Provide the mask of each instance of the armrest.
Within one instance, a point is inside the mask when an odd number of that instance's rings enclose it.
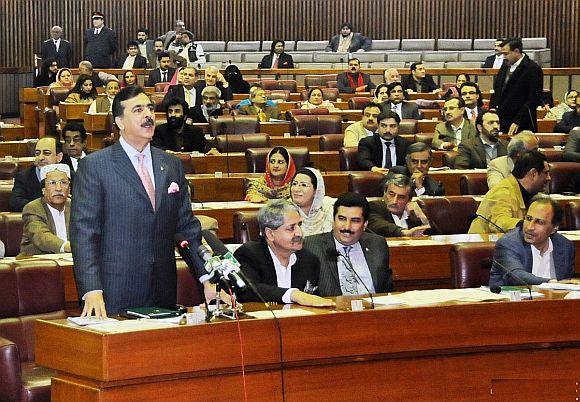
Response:
[[[13,342],[5,338],[0,337],[0,400],[6,400],[15,401],[20,400],[20,392],[22,384],[20,358],[17,345]]]

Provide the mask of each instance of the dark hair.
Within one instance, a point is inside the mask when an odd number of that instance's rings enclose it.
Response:
[[[144,89],[139,86],[135,85],[133,86],[129,86],[121,89],[119,93],[115,97],[113,101],[112,110],[114,118],[123,116],[124,111],[124,106],[120,103],[126,100],[131,99],[141,94],[141,93],[145,94]]]
[[[540,152],[536,150],[531,151],[523,152],[520,156],[515,162],[514,167],[512,173],[515,178],[520,179],[524,178],[529,171],[534,168],[539,173],[544,170],[544,164],[547,160],[546,156]]]
[[[190,31],[186,30],[181,33],[182,37],[185,35],[189,37],[192,42],[194,39],[194,34]]]
[[[285,42],[283,40],[279,39],[274,39],[276,40],[273,40],[271,45],[270,54],[273,54],[275,49],[276,44],[281,43],[282,43],[283,46],[285,46]]]
[[[68,121],[62,129],[61,132],[61,136],[62,140],[65,140],[65,136],[66,132],[71,131],[76,132],[80,132],[81,137],[84,142],[87,138],[87,134],[86,130],[81,122],[72,121]]]
[[[463,73],[458,74],[456,77],[456,81],[459,77],[459,76],[463,75],[466,79],[466,81],[470,81],[470,78],[469,74]]]
[[[563,214],[563,210],[559,203],[555,200],[545,195],[541,194],[537,194],[531,198],[529,206],[536,202],[542,204],[547,205],[551,205],[553,213],[553,216],[551,222],[553,226],[560,226],[562,222]]]
[[[422,62],[415,62],[410,65],[410,70],[411,72],[415,71],[418,65],[422,65],[425,64],[421,61]]]
[[[57,62],[57,66],[58,68],[58,63],[56,59],[52,57],[50,57],[43,60],[37,77],[35,77],[35,86],[37,82],[38,83],[44,85],[48,85],[52,81],[56,80],[56,74],[57,73],[53,74],[54,80],[51,80],[49,76],[50,72],[50,68],[54,62]]]
[[[502,47],[508,45],[511,51],[512,50],[519,49],[520,53],[523,53],[523,46],[521,38],[515,37],[513,38],[508,38],[503,41],[501,45]]]
[[[403,174],[397,173],[390,171],[385,177],[385,179],[381,182],[381,186],[384,194],[388,189],[389,185],[393,184],[395,186],[401,188],[407,188],[408,190],[409,202],[411,198],[412,183],[410,177]]]
[[[97,93],[95,84],[92,77],[87,75],[80,75],[77,80],[73,88],[72,87],[68,94],[74,93],[78,93],[81,99],[85,99],[90,98],[96,99],[98,95]],[[90,81],[93,85],[90,93],[88,94],[82,90],[82,86],[85,81]]]
[[[483,106],[483,99],[482,93],[477,83],[469,81],[469,79],[459,87],[459,94],[461,97],[461,90],[465,87],[467,86],[476,88],[476,91],[479,96],[478,99],[477,104],[478,108]]]
[[[357,61],[357,62],[360,66],[360,60],[358,58],[354,57],[353,57],[348,60],[349,64],[351,61]]]
[[[497,113],[494,108],[490,110],[486,110],[482,113],[477,116],[476,119],[475,123],[476,127],[479,125],[483,125],[483,117],[487,114],[496,114],[497,116]]]
[[[273,147],[271,151],[268,153],[267,158],[269,159],[270,156],[278,153],[282,155],[288,165],[289,163],[290,157],[289,153],[286,148],[279,146],[275,146],[277,147]]]
[[[365,110],[368,108],[375,107],[373,108],[378,108],[381,114],[383,112],[383,108],[381,104],[379,103],[374,102],[370,102],[364,106],[362,110],[363,115]]]
[[[308,176],[311,180],[314,190],[318,189],[317,188],[317,178],[315,174],[309,169],[305,168],[301,168],[296,171],[294,175],[293,180],[295,179],[298,174],[303,174]]]
[[[54,140],[55,142],[55,153],[58,154],[63,152],[63,149],[62,144],[58,138],[52,135],[47,135],[42,138],[49,138]]]
[[[396,113],[390,110],[383,110],[379,116],[378,115],[377,121],[379,122],[385,119],[391,118],[395,120],[398,126],[399,123],[400,125],[401,120],[400,116]]]
[[[189,109],[189,105],[187,103],[183,98],[179,97],[172,97],[166,102],[165,107],[165,111],[167,115],[169,108],[169,107],[179,105],[181,105],[183,109],[184,114],[186,114],[187,113]]]
[[[154,43],[156,42],[160,42],[164,44],[164,43],[163,39],[159,38],[155,38],[157,39],[154,39]]]
[[[170,56],[169,52],[164,50],[164,51],[159,52],[157,56],[158,61],[162,61],[160,60],[164,57],[170,57]]]
[[[133,47],[133,46],[138,48],[139,46],[139,45],[138,41],[134,40],[129,40],[127,43],[127,48],[132,47]]]
[[[415,142],[408,146],[406,156],[407,154],[407,158],[410,154],[418,152],[429,151],[429,156],[431,159],[432,155],[432,149],[426,143],[420,142]]]
[[[318,90],[323,94],[324,94],[321,88],[319,87],[311,87],[308,92],[308,98],[309,100],[312,93],[314,90]]]
[[[125,71],[124,70],[122,81],[125,86],[129,86],[129,84],[127,84],[126,77],[127,73],[132,72],[135,77],[135,84],[132,85],[138,86],[137,85],[137,77],[135,73],[130,69]]]
[[[465,106],[465,101],[460,97],[451,97],[446,100],[445,99],[445,103],[450,102],[448,101],[456,100],[458,101],[458,105],[460,108],[464,108]]]
[[[338,210],[340,206],[349,207],[358,207],[362,208],[364,221],[368,221],[370,211],[369,203],[366,198],[362,195],[354,192],[347,192],[339,196],[336,201],[333,208],[333,216],[336,217]]]
[[[403,86],[401,82],[396,81],[387,85],[387,93],[389,97],[391,93],[394,88],[398,86],[402,86],[400,87],[403,88]]]
[[[138,28],[137,33],[143,32],[144,33],[147,35],[149,35],[149,30],[146,28]]]
[[[340,29],[342,30],[342,28],[347,27],[352,31],[353,31],[353,27],[352,23],[347,21],[348,22],[345,22],[340,25]]]
[[[375,99],[378,96],[379,92],[382,88],[387,87],[387,84],[384,83],[380,83],[375,89],[374,93]],[[388,89],[387,92],[388,94]]]

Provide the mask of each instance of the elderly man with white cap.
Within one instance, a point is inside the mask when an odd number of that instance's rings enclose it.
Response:
[[[23,234],[19,256],[25,256],[54,253],[71,252],[69,239],[70,203],[69,196],[71,176],[69,165],[59,163],[43,166],[40,170],[40,174],[43,196],[28,203],[23,210]]]

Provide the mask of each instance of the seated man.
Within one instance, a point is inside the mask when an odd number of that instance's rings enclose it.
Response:
[[[393,167],[390,171],[402,174],[410,178],[412,183],[412,188],[416,196],[426,195],[431,196],[445,196],[445,190],[442,183],[429,176],[429,171],[433,158],[431,149],[426,143],[418,142],[410,145],[407,150],[406,161],[406,167],[398,166]]]
[[[350,22],[346,22],[341,25],[341,30],[339,35],[334,36],[330,39],[329,43],[325,49],[328,52],[338,52],[351,53],[364,51],[368,51],[371,49],[372,41],[368,38],[359,33],[354,33],[352,24]]]
[[[368,223],[369,211],[369,203],[364,197],[356,193],[345,193],[338,197],[334,205],[334,218],[332,231],[306,237],[304,243],[304,248],[317,256],[320,262],[320,271],[319,288],[321,296],[357,295],[371,293],[384,293],[393,291],[392,271],[389,267],[389,258],[388,247],[383,237],[365,231]]]
[[[576,162],[580,162],[580,128],[574,128],[569,134],[566,144],[563,156],[564,161]]]
[[[294,64],[292,56],[289,54],[285,53],[285,41],[278,39],[272,41],[270,53],[264,56],[261,62],[258,67],[266,69],[273,68],[271,69],[286,68],[294,68]]]
[[[458,153],[455,159],[454,169],[484,169],[488,167],[489,162],[496,158],[507,154],[507,142],[499,138],[499,116],[494,112],[487,111],[482,114],[477,116],[476,125],[479,134],[475,137],[466,139],[459,144]]]
[[[355,58],[351,58],[348,63],[348,71],[338,74],[337,79],[337,87],[340,93],[348,93],[369,92],[377,86],[370,80],[370,75],[360,72],[360,61]]]
[[[494,54],[487,57],[483,63],[482,68],[492,68],[497,69],[501,68],[505,61],[504,56],[502,50],[502,44],[504,40],[499,38],[495,40],[494,49]]]
[[[250,91],[250,105],[245,105],[239,108],[239,115],[257,115],[260,122],[267,122],[271,119],[280,119],[280,113],[277,106],[270,106],[267,102],[267,98],[265,90],[256,86],[253,91]]]
[[[413,119],[418,120],[423,118],[422,114],[416,104],[405,101],[405,94],[401,82],[395,82],[388,84],[387,89],[388,101],[383,103],[383,110],[390,110],[398,114],[401,119]]]
[[[229,84],[224,77],[215,66],[209,66],[205,68],[204,75],[204,80],[196,81],[195,87],[198,93],[201,93],[203,89],[207,86],[213,86],[217,87],[220,91],[220,99],[224,101],[228,101],[233,99],[233,95],[230,88],[229,89]],[[198,100],[198,103],[195,105],[199,105],[201,100]]]
[[[362,109],[362,118],[361,120],[350,125],[346,128],[343,141],[344,147],[357,147],[361,139],[372,136],[378,127],[377,119],[383,110],[381,104],[375,103],[369,103]]]
[[[549,281],[569,279],[574,277],[575,250],[572,242],[557,232],[562,220],[562,210],[557,201],[544,196],[535,196],[525,214],[523,223],[499,239],[496,244],[494,255],[494,263],[491,269],[489,286],[521,286],[522,282],[531,285],[537,285]]]
[[[522,153],[533,150],[537,150],[539,147],[539,143],[535,134],[528,130],[524,130],[512,138],[507,147],[507,155],[498,157],[492,160],[488,163],[487,176],[488,189],[490,190],[504,179],[510,176],[514,167],[514,163]]]
[[[127,52],[121,55],[117,63],[117,68],[125,70],[144,68],[147,68],[147,58],[139,54],[139,43],[134,40],[130,40],[127,45]]]
[[[247,98],[240,101],[234,108],[238,110],[242,107],[251,105],[251,96]],[[250,96],[256,89],[263,89],[262,83],[256,82],[250,85],[248,94],[249,92]],[[268,106],[275,107],[277,106],[276,102],[275,102],[271,100],[267,100],[266,103]]]
[[[442,110],[444,114],[445,122],[438,123],[435,128],[435,132],[432,143],[432,147],[436,149],[447,150],[451,150],[457,147],[463,141],[476,137],[477,133],[474,123],[469,120],[464,118],[465,108],[465,104],[463,100],[459,98],[451,98],[446,101]]]
[[[78,169],[78,163],[80,159],[86,156],[85,152],[87,143],[87,133],[82,123],[73,120],[67,122],[61,131],[62,140],[64,141],[62,163],[67,164],[73,173]]]
[[[465,104],[465,109],[466,117],[470,120],[475,123],[478,116],[482,115],[484,110],[483,107],[482,93],[477,84],[469,81],[462,83],[459,89],[459,93]]]
[[[580,127],[580,93],[576,98],[576,110],[574,110],[564,113],[561,121],[556,124],[554,128],[554,132],[566,133],[570,133],[572,129]]]
[[[488,191],[476,212],[485,218],[476,217],[471,224],[468,233],[475,234],[505,232],[514,228],[523,219],[526,209],[530,204],[532,197],[544,189],[547,182],[550,178],[550,169],[545,155],[536,150],[524,153],[516,160],[512,175],[504,179],[492,189]],[[488,223],[485,219],[493,223]]]
[[[261,235],[259,240],[247,242],[237,249],[234,255],[241,265],[241,270],[245,275],[255,286],[265,301],[281,303],[295,303],[303,305],[322,307],[335,305],[332,301],[313,294],[318,294],[320,263],[315,255],[303,248],[303,235],[300,227],[302,219],[296,206],[287,200],[278,199],[270,201],[267,205],[259,210],[257,218]],[[237,293],[240,301],[260,301],[259,297],[251,290]]]
[[[14,179],[14,184],[9,202],[9,209],[13,212],[21,212],[27,203],[42,196],[40,177],[40,169],[46,165],[59,163],[62,159],[63,155],[61,142],[52,137],[42,137],[36,144],[34,165],[15,174]]]
[[[32,255],[71,252],[70,242],[68,242],[70,214],[70,203],[68,199],[70,188],[70,170],[67,165],[58,163],[43,166],[40,171],[43,196],[28,203],[24,208],[22,216],[23,222],[23,233],[19,257]]]
[[[175,97],[168,101],[166,110],[167,122],[163,124],[156,126],[151,144],[166,151],[179,152],[189,152],[196,151],[201,153],[205,153],[210,150],[202,130],[198,127],[185,123],[185,110],[187,110],[187,104],[183,99]]]
[[[220,104],[219,100],[221,95],[221,92],[217,86],[205,86],[201,92],[202,104],[190,109],[189,115],[194,123],[208,123],[211,118],[216,118],[223,115],[223,109]]]
[[[413,93],[417,92],[422,93],[437,92],[441,90],[435,83],[432,76],[426,73],[425,67],[422,62],[411,63],[410,70],[411,74],[403,77],[402,81],[403,89],[408,93]]]
[[[194,107],[199,104],[198,101],[198,92],[195,87],[198,77],[198,71],[193,67],[186,67],[181,70],[180,77],[182,80],[181,84],[170,86],[163,100],[163,103],[166,108],[169,100],[176,97],[183,99],[188,104],[188,109]]]
[[[416,237],[421,236],[431,227],[423,212],[416,203],[410,202],[412,185],[409,178],[401,174],[390,173],[387,178],[384,184],[384,195],[382,200],[370,202],[370,211],[368,227],[372,232],[385,237],[394,237],[409,236]]]
[[[386,84],[389,84],[395,82],[401,82],[401,78],[399,73],[397,69],[395,68],[389,68],[385,70],[384,75],[384,79]]]
[[[407,149],[410,144],[406,139],[398,136],[398,131],[400,120],[399,116],[395,113],[390,111],[383,111],[378,118],[378,130],[370,137],[363,138],[359,143],[358,148],[358,161],[361,168],[365,170],[386,174],[390,168],[397,165],[404,166]]]
[[[161,52],[157,53],[158,67],[154,69],[149,72],[148,78],[146,86],[149,87],[154,87],[157,83],[164,82],[170,82],[177,69],[170,67],[170,57],[169,52],[165,51]]]

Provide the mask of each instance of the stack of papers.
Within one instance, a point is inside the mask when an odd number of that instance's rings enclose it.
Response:
[[[85,317],[68,317],[67,320],[77,325],[81,326],[85,326],[100,325],[106,323],[117,322],[118,320],[111,318],[100,319],[93,317],[89,318]]]
[[[410,291],[397,295],[404,303],[405,305],[412,306],[422,306],[453,302],[477,302],[488,301],[509,300],[509,296],[500,294],[495,294],[485,289],[438,289],[432,290]]]
[[[272,310],[277,318],[296,317],[301,316],[314,315],[315,313],[304,309],[296,308],[291,308],[293,309]],[[255,318],[262,319],[266,319],[273,318],[271,311],[267,311],[246,312],[245,314]]]
[[[558,283],[554,283],[546,282],[539,285],[538,286],[539,289],[550,290],[561,290],[576,291],[580,291],[580,284]]]

